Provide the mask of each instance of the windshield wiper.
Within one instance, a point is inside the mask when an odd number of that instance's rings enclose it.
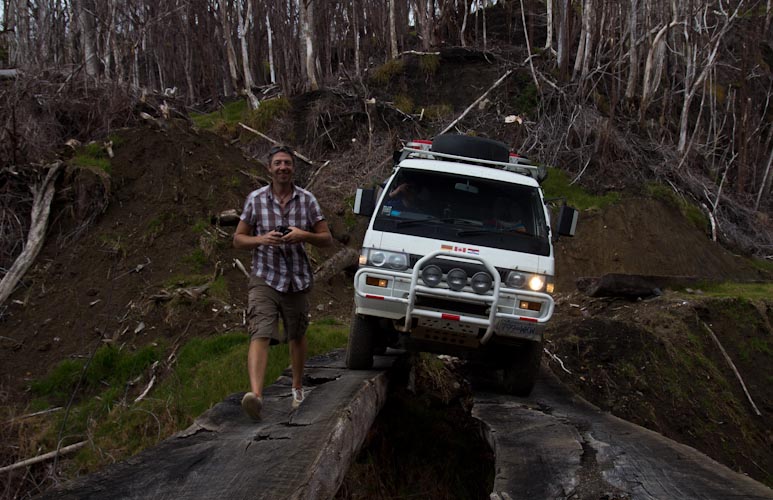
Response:
[[[442,217],[430,216],[430,217],[419,219],[402,220],[395,224],[399,227],[421,223],[429,222],[452,223],[458,223],[471,224],[471,222],[466,219],[459,218],[455,217]]]
[[[502,234],[513,235],[532,236],[527,233],[523,231],[518,231],[514,229],[507,229],[491,228],[489,229],[484,229],[462,230],[457,232],[457,236],[473,236],[489,234]]]

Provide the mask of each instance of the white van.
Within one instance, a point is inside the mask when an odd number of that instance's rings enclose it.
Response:
[[[578,211],[562,205],[556,230],[551,229],[550,214],[539,183],[545,176],[545,170],[510,152],[506,144],[488,139],[449,134],[436,137],[433,141],[414,141],[396,154],[394,171],[382,190],[357,189],[354,213],[371,216],[355,277],[355,308],[346,355],[347,366],[352,369],[369,369],[375,354],[394,344],[409,350],[452,354],[472,358],[497,369],[504,389],[511,394],[528,395],[534,385],[542,351],[543,332],[554,311],[553,290],[555,270],[553,240],[557,234],[573,236]]]

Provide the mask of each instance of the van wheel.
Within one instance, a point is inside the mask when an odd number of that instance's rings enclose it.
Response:
[[[521,397],[526,397],[530,395],[535,384],[538,375],[543,347],[541,340],[540,342],[526,342],[521,346],[509,348],[504,351],[503,355],[510,359],[503,360],[501,382],[502,389],[505,393]]]
[[[357,370],[373,368],[373,353],[374,339],[377,333],[378,323],[372,318],[366,316],[354,314],[352,318],[351,326],[348,341],[345,360],[347,368]]]

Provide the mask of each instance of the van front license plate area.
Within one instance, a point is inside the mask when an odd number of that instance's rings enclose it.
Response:
[[[537,331],[537,325],[507,318],[502,318],[497,321],[495,329],[496,334],[504,336],[533,340],[540,340],[540,335]]]

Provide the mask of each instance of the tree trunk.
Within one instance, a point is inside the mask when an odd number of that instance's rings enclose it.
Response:
[[[361,68],[361,60],[360,37],[360,31],[358,19],[359,19],[359,11],[357,7],[358,0],[352,0],[352,21],[354,41],[354,51],[355,73],[358,78],[360,78],[362,73]]]
[[[315,72],[315,57],[313,37],[314,16],[313,9],[313,0],[300,0],[300,12],[301,30],[303,41],[302,45],[305,46],[305,51],[304,64],[307,79],[306,88],[312,91],[318,90],[319,86],[317,80]]]
[[[390,53],[391,59],[396,59],[398,56],[398,51],[397,38],[395,24],[395,0],[388,0],[389,6],[389,23],[390,45]]]
[[[96,27],[94,13],[94,4],[93,0],[78,0],[79,12],[78,12],[80,24],[82,39],[84,62],[86,72],[90,77],[97,78],[99,75],[99,63],[96,42]]]
[[[553,0],[546,0],[546,40],[544,48],[548,51],[552,49],[553,29]]]
[[[639,62],[637,38],[638,38],[637,30],[638,20],[638,10],[639,0],[630,0],[629,27],[629,69],[628,79],[626,87],[625,98],[629,101],[633,99],[637,89]]]
[[[246,0],[247,6],[243,16],[241,12],[238,13],[238,35],[240,42],[244,82],[244,91],[248,98],[250,108],[254,110],[258,108],[260,103],[253,91],[254,81],[251,68],[248,41],[248,35],[252,22],[253,0]]]
[[[469,9],[470,11],[470,4],[468,4],[467,0],[461,0],[464,8],[464,11],[462,25],[460,31],[460,42],[462,47],[466,47],[466,43],[465,34],[467,24]]]
[[[567,75],[567,68],[569,57],[569,16],[571,15],[570,6],[570,0],[558,0],[560,3],[560,7],[558,10],[558,33],[557,40],[558,44],[557,53],[557,65],[561,79],[564,80]]]
[[[231,25],[229,20],[228,5],[228,0],[220,0],[220,7],[221,23],[227,58],[229,73],[231,80],[231,84],[232,88],[237,89],[239,88],[239,79],[236,59],[236,55],[231,34]]]
[[[276,84],[276,76],[274,59],[273,54],[273,34],[268,13],[266,13],[265,22],[266,20],[266,26],[268,41],[268,51],[270,76],[270,80],[272,84]]]

